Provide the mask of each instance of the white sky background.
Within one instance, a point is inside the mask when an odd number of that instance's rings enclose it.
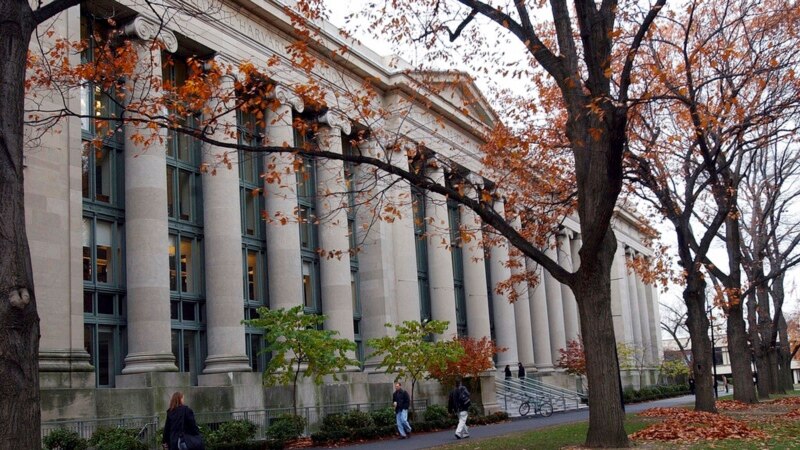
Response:
[[[353,22],[347,24],[345,18],[349,15],[368,7],[370,3],[382,3],[382,0],[331,0],[327,2],[330,9],[329,21],[338,27],[346,29],[365,46],[383,56],[398,55],[415,65],[423,55],[416,53],[416,49],[407,47],[398,51],[386,40],[374,37],[366,27],[356,27]],[[465,67],[460,67],[460,61],[438,63],[425,62],[440,69],[451,69],[464,70],[476,76],[476,83],[490,101],[495,96],[491,96],[491,89],[506,87],[519,94],[523,94],[527,88],[527,84],[516,80],[501,79],[495,74],[488,76],[472,73]],[[785,313],[798,311],[798,284],[800,280],[800,268],[790,271],[785,280],[786,302],[784,306]],[[682,286],[673,285],[660,294],[660,302],[676,306],[682,306]],[[661,241],[675,249],[676,240],[674,228],[669,222],[660,221],[654,224],[661,234]],[[727,267],[727,259],[723,241],[719,240],[709,254],[710,259],[723,267]],[[524,48],[512,39],[509,45],[503,48],[510,49],[505,53],[509,60],[520,60],[526,58]],[[468,26],[484,26],[494,34],[498,33],[496,26],[477,23],[477,19]],[[644,207],[639,210],[650,218],[658,216],[646,212]],[[665,332],[663,338],[670,338]],[[676,264],[676,270],[680,269]]]

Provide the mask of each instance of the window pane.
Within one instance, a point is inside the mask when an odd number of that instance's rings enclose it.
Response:
[[[244,180],[251,183],[256,183],[258,179],[258,176],[254,161],[255,157],[253,154],[245,152],[241,152],[242,158]],[[256,145],[255,142],[251,144]]]
[[[244,193],[245,197],[244,201],[245,215],[245,234],[253,237],[256,233],[256,227],[257,223],[256,219],[257,207],[256,208],[258,197],[253,195],[254,191],[245,188]]]
[[[182,320],[184,322],[192,322],[196,321],[196,314],[195,303],[191,302],[184,301],[182,304],[182,313],[183,311]]]
[[[84,347],[86,351],[90,356],[90,360],[93,365],[97,364],[94,360],[94,325],[84,325]]]
[[[170,304],[170,316],[171,320],[178,320],[180,319],[179,314],[179,306],[180,302],[176,301],[171,301]]]
[[[181,262],[181,292],[195,292],[193,265],[193,241],[183,237],[181,240],[180,254]]]
[[[180,348],[180,343],[179,338],[180,334],[179,330],[174,330],[174,328],[171,332],[171,336],[172,352],[176,359],[176,363],[180,371],[181,365],[181,361],[180,357],[181,355],[179,350]]]
[[[91,131],[90,125],[91,119],[87,116],[91,115],[90,110],[91,99],[91,95],[92,89],[88,83],[83,83],[80,88],[80,102],[81,125],[82,130]]]
[[[307,308],[314,308],[313,295],[313,290],[312,267],[311,263],[303,261],[302,266],[303,288],[304,306]]]
[[[179,196],[180,218],[182,220],[192,220],[191,199],[191,173],[184,171],[179,171]]]
[[[82,148],[81,160],[82,180],[82,194],[83,198],[89,199],[91,194],[90,189],[89,171],[90,159],[90,149],[94,147],[88,142],[84,142]]]
[[[93,220],[88,218],[83,218],[82,236],[83,246],[83,280],[88,281],[92,281],[92,268],[93,268],[91,252],[92,230]]]
[[[352,271],[351,270],[350,277],[351,294],[353,313],[360,316],[360,306],[358,300],[358,294],[357,273]]]
[[[83,296],[84,304],[84,313],[88,313],[91,314],[94,312],[93,301],[93,293],[89,292],[84,292]]]
[[[251,301],[254,301],[258,299],[258,294],[260,291],[258,283],[259,278],[258,253],[249,249],[246,254],[247,274],[246,298]]]
[[[96,369],[98,374],[98,385],[103,386],[110,386],[111,384],[113,373],[113,363],[114,359],[113,354],[113,333],[107,330],[100,330],[98,333],[98,352],[97,365]]]
[[[112,182],[111,155],[107,148],[95,149],[95,198],[97,202],[110,203],[112,194],[111,190]]]
[[[196,337],[197,333],[195,331],[185,330],[183,332],[184,337],[183,348],[183,371],[192,373],[194,379],[197,370],[196,349]]]
[[[114,307],[115,295],[107,294],[97,293],[97,310],[99,314],[114,315]]]
[[[96,248],[97,282],[109,283],[113,281],[113,267],[112,260],[113,254],[111,245],[112,243],[112,224],[108,222],[97,221],[95,234]]]
[[[250,334],[250,361],[253,372],[261,372],[263,369],[260,363],[260,353],[262,348],[262,344],[263,336],[259,334]]]
[[[168,215],[171,217],[175,217],[175,208],[174,175],[175,169],[167,165],[167,195]]]
[[[176,257],[177,259],[176,250],[176,237],[172,234],[169,238],[169,259],[170,281],[170,291],[177,291],[177,266]]]
[[[313,250],[312,245],[312,231],[311,229],[312,225],[309,221],[309,213],[308,208],[300,206],[298,211],[300,224],[299,224],[301,248]]]

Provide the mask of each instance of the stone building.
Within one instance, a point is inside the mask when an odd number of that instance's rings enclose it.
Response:
[[[182,388],[195,408],[204,411],[256,410],[287,403],[284,390],[262,388],[260,372],[265,364],[260,333],[241,324],[260,306],[279,308],[303,304],[308,312],[327,315],[325,326],[356,342],[362,366],[323,386],[303,385],[301,405],[383,402],[389,398],[392,375],[379,372],[365,347],[366,340],[388,332],[383,324],[430,318],[450,321],[449,335],[490,336],[509,351],[497,355],[497,368],[522,362],[531,376],[575,389],[575,380],[553,367],[561,348],[579,335],[578,309],[571,291],[546,274],[513,305],[493,290],[494,283],[509,278],[508,248],[448,247],[452,235],[445,231],[439,239],[421,239],[420,217],[433,217],[431,224],[452,230],[460,223],[475,223],[475,215],[432,194],[413,193],[407,184],[392,184],[387,195],[406,200],[404,213],[394,222],[377,222],[364,237],[360,225],[371,220],[362,212],[314,224],[270,225],[259,217],[297,210],[301,216],[324,215],[332,207],[314,193],[343,188],[350,169],[333,161],[305,160],[308,177],[283,187],[263,183],[259,176],[265,164],[290,165],[293,157],[245,157],[211,177],[199,168],[224,151],[176,135],[147,148],[125,137],[132,125],[96,150],[85,145],[96,133],[91,119],[66,118],[59,134],[47,134],[35,148],[26,149],[26,214],[41,323],[40,364],[43,420],[155,414],[164,410],[170,392]],[[74,39],[90,37],[96,29],[113,26],[98,18],[114,15],[114,26],[139,45],[143,58],[158,65],[163,57],[144,43],[157,37],[175,63],[158,68],[166,79],[179,84],[184,76],[186,56],[200,56],[228,61],[286,59],[286,45],[292,42],[290,21],[278,0],[246,1],[196,0],[195,5],[216,19],[176,15],[160,31],[143,5],[105,1],[87,2],[60,15],[53,25],[56,34]],[[444,89],[439,93],[423,92],[408,73],[363,46],[353,45],[348,57],[329,62],[330,69],[321,73],[321,82],[331,88],[373,77],[384,105],[406,108],[404,119],[384,126],[477,174],[482,135],[499,119],[473,84],[441,73]],[[637,253],[646,255],[635,216],[621,209],[614,220],[619,244],[612,276],[613,316],[617,339],[643,350],[643,376],[626,374],[625,383],[651,382],[661,356],[657,291],[626,269],[625,259]],[[347,136],[356,125],[334,109],[314,116],[289,87],[302,77],[288,69],[275,74],[280,109],[267,112],[269,125],[264,133],[270,142],[294,144],[303,139],[292,127],[291,117],[310,117],[319,123],[318,144],[334,152],[350,151]],[[552,256],[565,267],[576,265],[581,241],[579,224],[567,218]],[[110,107],[99,90],[88,85],[67,100],[69,108],[90,115]],[[320,258],[315,248],[349,248],[351,235],[362,239],[361,251],[353,258]],[[334,50],[342,40],[328,23],[321,25],[322,45]],[[428,382],[419,389],[422,396],[441,396],[439,386]],[[231,114],[222,121],[243,120]],[[361,151],[377,151],[367,143]],[[418,97],[431,103],[422,108]]]

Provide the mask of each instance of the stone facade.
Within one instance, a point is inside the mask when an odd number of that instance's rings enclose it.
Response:
[[[348,233],[356,233],[361,244],[358,260],[314,258],[301,243],[302,224],[275,225],[259,223],[249,229],[250,207],[274,217],[304,206],[299,185],[265,184],[263,206],[246,204],[248,163],[287,169],[294,161],[292,156],[270,156],[261,161],[232,161],[233,169],[210,177],[196,170],[201,162],[212,163],[222,150],[207,145],[184,157],[177,137],[146,149],[124,138],[100,152],[81,152],[92,127],[76,117],[63,120],[59,134],[48,134],[26,152],[26,214],[42,329],[40,360],[43,420],[146,415],[163,412],[172,390],[183,390],[196,411],[254,410],[288,405],[291,397],[283,387],[266,389],[261,386],[258,335],[241,324],[255,306],[288,307],[302,304],[329,317],[324,326],[359,342],[364,365],[318,387],[303,381],[299,405],[389,402],[394,376],[377,370],[377,361],[368,358],[367,340],[387,333],[383,324],[430,318],[450,321],[449,336],[461,325],[471,337],[491,336],[508,351],[497,356],[498,373],[521,360],[530,376],[575,389],[577,380],[552,367],[560,349],[580,332],[573,293],[546,274],[513,305],[488,286],[511,276],[506,246],[492,247],[488,263],[481,248],[462,247],[460,283],[457,287],[447,231],[450,214],[443,199],[427,194],[424,206],[432,227],[442,228],[441,238],[417,245],[410,187],[383,180],[373,189],[384,189],[401,211],[395,221],[375,223],[366,235],[359,225],[371,219],[363,210],[354,214],[355,230],[348,230],[348,218],[323,221],[314,232],[321,248],[348,248]],[[408,74],[366,48],[354,44],[349,55],[317,73],[322,84],[343,89],[359,85],[365,76],[373,77],[382,93],[381,104],[404,118],[383,126],[477,174],[481,137],[498,118],[471,84],[463,82],[428,98],[432,106],[424,108],[409,99],[418,92]],[[287,62],[285,46],[292,40],[282,4],[275,0],[261,2],[196,0],[199,10],[213,12],[215,21],[177,15],[162,31],[147,24],[149,10],[138,11],[135,3],[119,7],[116,22],[139,46],[143,61],[152,61],[154,73],[162,73],[160,51],[184,57],[201,52],[227,62],[262,61],[274,55]],[[649,252],[641,243],[636,217],[620,209],[614,224],[620,245],[612,275],[612,308],[617,339],[643,349],[645,362],[640,373],[625,373],[626,384],[652,383],[661,356],[657,292],[626,269],[625,258]],[[286,69],[274,73],[279,109],[268,113],[267,141],[275,145],[295,143],[291,118],[304,112],[303,102],[284,87],[302,81],[302,74]],[[352,123],[331,110],[319,120],[319,145],[332,152],[343,152]],[[579,267],[580,226],[568,218],[551,256],[565,267]],[[314,182],[317,192],[341,190],[345,186],[342,162],[316,161]],[[82,23],[93,11],[82,5],[66,11],[53,24],[56,35],[80,39]],[[83,90],[66,100],[75,112],[100,100]],[[434,382],[421,383],[417,395],[442,402],[445,391]],[[340,38],[328,23],[321,25],[323,43],[333,49]],[[320,215],[338,211],[320,197],[306,205]],[[492,407],[494,372],[483,383],[484,405]],[[467,115],[461,110],[463,91],[478,99]],[[456,214],[460,223],[477,223],[474,214],[459,207]],[[145,44],[156,37],[166,43],[161,51]],[[379,147],[367,142],[360,151],[377,155]],[[427,266],[422,275],[418,252],[424,252]],[[443,178],[443,172],[430,171],[433,178]],[[527,270],[539,270],[529,260]],[[237,121],[233,114],[220,120]]]

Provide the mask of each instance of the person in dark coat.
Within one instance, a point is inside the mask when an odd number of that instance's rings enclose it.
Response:
[[[182,439],[186,444],[187,450],[204,450],[204,444],[192,410],[184,404],[184,396],[182,392],[175,392],[171,397],[167,414],[162,440],[163,447],[172,450],[184,450],[179,447],[178,439]]]
[[[457,439],[469,438],[469,431],[466,422],[468,418],[468,411],[471,404],[470,396],[469,392],[460,379],[456,379],[456,387],[450,392],[448,402],[448,411],[458,416],[458,424],[454,434]]]
[[[505,368],[504,372],[505,374],[505,378],[506,380],[510,380],[512,377],[512,372],[509,365],[506,365]]]
[[[525,369],[521,362],[519,362],[518,365],[518,378],[520,379],[524,379],[526,374]]]
[[[410,398],[407,391],[403,390],[400,382],[395,383],[395,391],[393,394],[393,406],[395,407],[396,421],[398,431],[400,435],[399,439],[405,439],[410,436],[412,429],[408,421],[408,410],[410,407]]]

